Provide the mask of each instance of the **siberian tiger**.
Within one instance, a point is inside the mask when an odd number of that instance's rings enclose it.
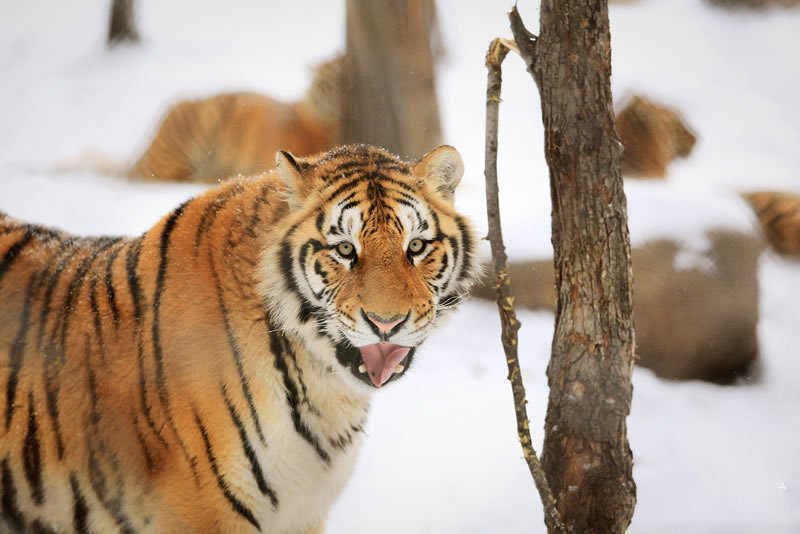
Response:
[[[407,373],[417,349],[441,318],[460,301],[478,275],[476,241],[469,222],[453,209],[453,191],[463,175],[463,163],[456,149],[443,145],[412,164],[375,147],[349,146],[304,159],[279,151],[276,170],[257,177],[233,179],[179,206],[139,238],[82,238],[0,216],[0,378],[6,389],[0,404],[0,530],[13,532],[322,533],[327,512],[352,471],[373,392]]]
[[[749,202],[761,224],[766,240],[775,251],[786,256],[800,257],[800,195],[787,192],[771,191],[762,191],[742,194],[744,198]]]
[[[312,83],[302,100],[292,103],[279,102],[268,96],[249,92],[225,93],[202,99],[179,101],[166,113],[154,138],[135,164],[123,173],[131,177],[152,180],[169,180],[214,183],[238,174],[255,174],[271,169],[277,149],[283,148],[297,155],[305,156],[329,149],[334,143],[338,133],[341,92],[342,58],[339,56],[315,67]]]
[[[621,164],[621,172],[624,177],[647,178],[665,178],[667,174],[667,167],[676,157],[685,158],[689,156],[696,142],[696,136],[677,111],[658,104],[643,96],[634,95],[616,118],[616,129],[624,148]]]

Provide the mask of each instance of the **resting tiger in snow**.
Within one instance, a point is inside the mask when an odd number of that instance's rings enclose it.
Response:
[[[343,56],[336,57],[315,67],[311,85],[302,99],[291,103],[280,102],[268,96],[250,92],[225,93],[202,99],[182,100],[170,108],[163,118],[156,134],[147,148],[132,167],[121,172],[131,177],[149,180],[171,180],[216,183],[231,176],[264,172],[272,167],[276,150],[283,148],[302,156],[327,150],[334,144],[339,124]],[[111,169],[100,166],[99,170],[119,172],[112,163]]]
[[[751,205],[760,223],[766,240],[777,253],[790,257],[800,258],[800,194],[778,191],[762,191],[742,194],[745,200]]]
[[[322,533],[327,512],[351,474],[373,391],[402,376],[413,363],[416,350],[439,321],[465,295],[478,274],[474,236],[468,221],[453,210],[453,192],[463,173],[462,160],[453,147],[441,146],[417,162],[407,163],[382,150],[364,145],[341,148],[302,160],[282,151],[277,156],[278,170],[260,176],[231,180],[178,207],[138,238],[81,238],[0,216],[0,380],[6,388],[0,407],[0,530],[16,532],[217,532]]]

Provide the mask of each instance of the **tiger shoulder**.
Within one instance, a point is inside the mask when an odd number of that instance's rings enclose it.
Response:
[[[328,510],[350,477],[374,392],[403,378],[433,327],[464,297],[478,274],[475,237],[468,220],[453,209],[453,192],[463,173],[461,158],[452,147],[439,147],[418,161],[408,163],[382,150],[364,145],[347,147],[304,159],[278,153],[279,169],[256,177],[233,179],[176,208],[140,237],[84,238],[0,216],[0,380],[6,391],[0,402],[0,475],[3,493],[0,530],[15,532],[255,532],[311,534],[323,532]]]

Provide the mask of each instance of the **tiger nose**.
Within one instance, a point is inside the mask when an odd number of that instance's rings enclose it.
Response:
[[[392,315],[381,315],[371,312],[366,312],[362,310],[362,311],[370,323],[373,330],[377,329],[377,333],[383,338],[394,328],[408,318],[409,313]]]

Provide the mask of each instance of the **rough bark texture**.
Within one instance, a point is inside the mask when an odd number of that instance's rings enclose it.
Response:
[[[550,172],[555,277],[558,300],[552,354],[547,373],[550,390],[542,461],[568,531],[576,533],[624,533],[633,515],[636,488],[632,476],[632,454],[627,440],[626,421],[632,398],[631,376],[634,358],[631,253],[620,167],[622,147],[616,134],[610,85],[611,63],[607,0],[542,0],[540,30],[533,57],[526,60],[540,90],[545,136],[545,152]],[[530,55],[533,41],[511,23],[521,54]]]
[[[111,47],[120,42],[126,41],[135,42],[139,40],[139,36],[136,27],[134,9],[134,0],[112,0],[107,46]]]
[[[434,61],[431,44],[431,32],[435,19],[435,7],[432,0],[347,0],[345,73],[346,87],[340,138],[343,143],[368,143],[381,146],[404,157],[416,158],[441,143],[441,132],[434,80]]]

